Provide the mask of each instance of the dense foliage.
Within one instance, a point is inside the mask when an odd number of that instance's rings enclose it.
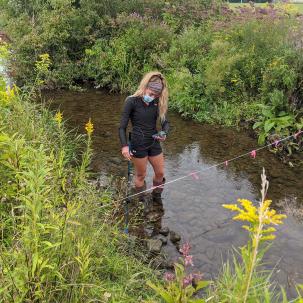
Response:
[[[188,1],[172,0],[168,1],[160,0],[155,1],[137,0],[93,1],[81,0],[15,1],[1,0],[1,26],[11,36],[14,59],[11,63],[12,74],[22,85],[34,80],[34,64],[40,53],[49,53],[53,63],[47,82],[48,88],[61,87],[75,88],[88,81],[99,87],[121,92],[132,92],[135,88],[144,72],[154,69],[162,71],[168,77],[171,93],[171,106],[185,116],[204,122],[232,125],[244,124],[255,128],[259,135],[259,143],[270,141],[293,133],[302,128],[303,70],[302,37],[302,19],[295,7],[288,4],[280,4],[258,7],[244,7],[234,10],[219,1],[203,0],[192,0]],[[288,153],[302,149],[302,142],[297,143],[291,142],[288,146]]]
[[[119,219],[115,217],[115,224],[111,219],[115,205],[110,203],[112,191],[104,189],[99,190],[89,182],[87,170],[91,154],[91,136],[94,128],[90,121],[85,125],[86,135],[76,136],[66,132],[61,112],[54,115],[44,107],[36,105],[31,100],[36,92],[33,88],[21,92],[17,87],[6,90],[5,83],[1,77],[0,82],[0,236],[0,302],[110,302],[136,302],[139,297],[146,299],[155,297],[145,284],[145,280],[154,277],[154,273],[141,262],[136,244],[119,231]],[[49,63],[48,55],[43,55],[36,64],[38,74],[43,75]],[[42,85],[43,80],[37,78],[35,83]]]

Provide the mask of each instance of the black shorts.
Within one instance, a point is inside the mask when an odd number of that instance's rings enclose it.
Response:
[[[146,142],[145,144],[139,145],[132,145],[131,143],[130,149],[131,154],[132,152],[133,157],[138,158],[144,158],[148,156],[156,156],[162,153],[162,148],[160,144],[160,142],[155,140],[156,141]]]

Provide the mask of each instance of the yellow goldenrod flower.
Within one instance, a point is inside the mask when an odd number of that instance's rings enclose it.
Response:
[[[6,91],[8,98],[12,98],[15,97],[16,91],[15,86],[12,88],[8,87],[7,89],[7,93]]]
[[[63,118],[63,114],[59,111],[58,111],[55,116],[54,119],[58,124],[60,127]]]
[[[277,237],[275,235],[271,234],[269,235],[263,236],[262,234],[261,239],[261,241],[272,240],[273,240]]]
[[[253,206],[252,202],[246,199],[238,199],[238,201],[242,206],[244,208],[243,213],[244,211],[247,215],[247,216],[251,218],[252,222],[256,221],[258,220],[257,209]]]
[[[269,233],[274,232],[277,230],[273,227],[270,227],[262,231],[262,233]]]
[[[233,220],[243,221],[247,221],[253,223],[255,222],[254,218],[252,218],[249,214],[245,213],[242,213],[238,215],[233,218]]]
[[[39,55],[41,61],[49,61],[50,59],[50,57],[48,53],[43,54]]]
[[[242,225],[242,228],[247,230],[247,231],[251,232],[254,230],[252,228],[246,225]]]
[[[6,106],[14,99],[18,92],[18,89],[15,84],[13,87],[14,88],[6,87],[6,88],[4,87],[0,92],[0,100],[3,105]]]
[[[39,55],[39,59],[35,64],[37,70],[41,72],[46,72],[48,69],[51,63],[50,57],[48,53]]]
[[[265,229],[262,228],[267,225],[274,225],[283,224],[282,219],[286,218],[286,215],[281,214],[277,214],[275,210],[268,207],[271,205],[272,200],[266,200],[261,203],[259,207],[254,206],[252,202],[246,199],[238,199],[238,202],[241,207],[236,204],[228,204],[230,205],[223,204],[223,207],[239,213],[233,217],[233,220],[250,222],[250,226],[244,225],[241,227],[246,230],[251,234],[253,247],[261,240],[263,241],[268,240],[272,240],[276,237],[272,233],[277,230],[272,226]]]
[[[235,204],[223,204],[222,206],[227,209],[229,209],[233,211],[240,211],[240,208]]]
[[[91,117],[89,120],[85,125],[85,129],[88,135],[90,136],[93,132],[94,130],[93,123],[91,121]]]

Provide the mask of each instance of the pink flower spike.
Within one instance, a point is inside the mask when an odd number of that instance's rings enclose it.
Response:
[[[194,275],[190,274],[184,278],[183,279],[183,287],[185,288],[191,284],[192,284],[193,276]]]
[[[174,280],[175,279],[175,275],[173,273],[165,272],[164,276],[164,280],[168,282],[170,282]]]
[[[198,176],[197,172],[193,172],[190,174],[194,180],[199,180],[199,176]]]
[[[184,243],[180,250],[180,251],[185,258],[188,254],[189,256],[189,252],[191,247],[189,243],[187,242],[185,243]]]
[[[252,150],[250,154],[253,159],[257,158],[256,157],[256,150]]]
[[[186,255],[184,259],[185,263],[185,266],[192,265],[190,266],[194,266],[193,260],[193,256],[191,255]]]
[[[226,168],[228,165],[228,161],[226,159],[225,164]]]
[[[280,142],[281,141],[277,140],[274,142],[275,147],[277,148]]]

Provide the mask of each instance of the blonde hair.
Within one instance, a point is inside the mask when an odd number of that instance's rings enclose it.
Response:
[[[161,94],[159,98],[159,116],[162,122],[163,121],[165,120],[165,116],[167,112],[168,106],[168,90],[167,83],[164,77],[160,72],[156,71],[152,71],[145,74],[142,79],[137,90],[136,91],[132,96],[136,97],[141,96],[139,97],[143,97],[144,94],[146,89],[149,82],[155,78],[160,78],[162,82],[163,86],[163,88]]]

